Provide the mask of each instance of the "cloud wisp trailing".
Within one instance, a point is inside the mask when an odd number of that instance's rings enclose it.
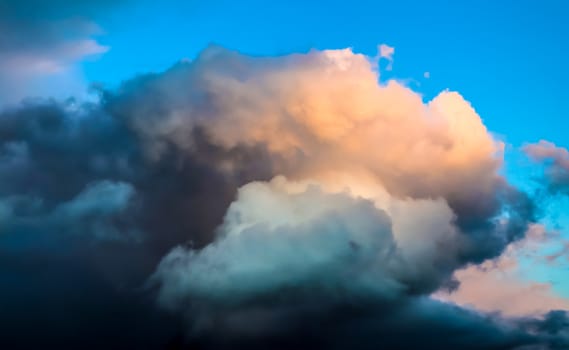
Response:
[[[77,63],[88,57],[95,57],[108,51],[109,47],[99,43],[96,37],[103,31],[90,17],[100,9],[111,5],[113,1],[74,1],[60,0],[47,2],[43,1],[29,0],[20,1],[2,0],[0,4],[0,72],[2,79],[0,83],[0,105],[18,103],[20,99],[54,92],[50,86],[57,85],[59,90],[56,97],[63,98],[78,94],[84,95],[85,84]]]
[[[443,300],[449,300],[460,305],[492,313],[499,313],[511,317],[539,317],[551,310],[569,310],[569,300],[555,294],[550,284],[537,282],[525,281],[520,277],[520,260],[525,258],[531,261],[544,264],[554,264],[561,256],[566,255],[566,248],[548,255],[544,255],[543,251],[560,246],[565,247],[569,244],[555,232],[548,232],[543,226],[535,224],[529,227],[528,231],[523,239],[511,244],[498,258],[490,259],[479,265],[471,265],[455,272],[455,277],[459,284],[456,290],[448,291],[439,291],[435,295]]]
[[[125,344],[164,345],[164,340],[174,339],[174,346],[200,348],[378,348],[400,348],[521,349],[530,345],[554,349],[568,345],[568,335],[552,328],[567,321],[565,313],[543,313],[542,318],[488,315],[434,299],[430,295],[442,289],[456,288],[455,272],[500,256],[523,237],[535,221],[534,202],[501,175],[503,144],[492,137],[471,105],[457,92],[444,91],[430,101],[395,80],[380,85],[375,59],[346,50],[326,50],[276,57],[252,57],[212,45],[191,62],[181,62],[165,72],[136,77],[113,91],[100,90],[100,102],[78,105],[72,101],[32,100],[3,110],[0,117],[0,249],[6,272],[16,269],[27,278],[14,277],[13,294],[42,287],[47,279],[62,284],[45,288],[42,295],[31,294],[25,303],[6,305],[14,342],[27,323],[18,314],[25,304],[48,305],[32,326],[41,328],[44,342],[54,345],[97,337],[85,346],[102,346],[112,338]],[[68,294],[85,294],[72,307],[92,317],[89,325],[73,324],[73,314],[62,314],[58,307]],[[59,266],[39,275],[33,267],[58,256]],[[125,316],[121,323],[111,320],[101,304]],[[59,323],[48,326],[51,314],[63,315]],[[74,339],[62,338],[61,333],[74,333]]]
[[[543,180],[546,182],[546,186],[550,191],[560,193],[569,194],[569,151],[563,147],[559,147],[552,143],[541,139],[538,143],[528,144],[523,147],[524,152],[533,160],[537,162],[541,162],[545,164],[545,171]]]

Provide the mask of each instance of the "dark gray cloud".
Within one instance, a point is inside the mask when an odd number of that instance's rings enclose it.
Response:
[[[379,348],[398,349],[539,349],[565,349],[569,343],[566,331],[567,313],[553,311],[542,320],[519,319],[506,321],[494,317],[482,315],[451,305],[425,299],[401,300],[397,303],[387,304],[371,300],[359,300],[340,304],[335,301],[329,304],[320,297],[310,300],[305,297],[281,304],[282,297],[274,295],[275,299],[267,299],[265,308],[260,305],[230,309],[221,314],[209,326],[189,335],[185,344],[190,348],[217,349],[279,349],[302,348],[327,349],[375,349]]]
[[[137,345],[159,348],[177,336],[180,326],[177,319],[156,311],[152,297],[142,290],[145,282],[163,255],[176,245],[187,244],[199,247],[211,241],[215,227],[219,224],[238,187],[252,179],[265,179],[271,177],[271,164],[262,147],[239,147],[223,150],[211,144],[207,136],[197,130],[190,136],[195,139],[196,149],[194,153],[183,152],[172,145],[166,146],[160,159],[150,159],[145,153],[142,139],[121,116],[110,113],[122,97],[107,95],[108,101],[100,105],[77,105],[72,101],[63,103],[47,100],[33,100],[0,113],[0,253],[2,264],[0,273],[11,285],[0,292],[1,324],[10,336],[1,338],[10,348],[51,345],[61,348],[76,346],[96,348],[103,346],[131,347]],[[218,166],[225,160],[238,160],[236,171],[229,174]],[[27,334],[38,334],[32,340]]]

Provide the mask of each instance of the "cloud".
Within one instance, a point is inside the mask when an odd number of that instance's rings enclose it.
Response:
[[[488,225],[498,228],[501,224],[493,219],[503,210],[517,212],[508,223],[507,232],[486,237],[484,245],[471,245],[472,252],[464,251],[464,260],[498,254],[504,244],[523,233],[525,221],[533,215],[530,201],[509,185],[498,173],[503,145],[492,138],[471,106],[458,93],[445,91],[425,105],[418,94],[396,82],[380,85],[368,59],[349,50],[313,52],[276,58],[251,58],[217,47],[205,50],[192,64],[180,64],[159,78],[148,81],[144,88],[149,93],[130,92],[131,86],[125,86],[125,95],[114,106],[128,117],[149,142],[150,151],[158,158],[164,144],[173,143],[183,149],[192,150],[191,130],[197,127],[203,128],[213,142],[224,149],[241,145],[264,145],[276,161],[274,171],[292,179],[311,178],[353,188],[365,177],[370,187],[381,188],[398,198],[411,197],[416,199],[443,198],[456,216],[457,224],[472,237],[490,232]],[[159,104],[155,98],[147,98],[151,93],[162,97]],[[349,177],[348,183],[339,184],[337,179]]]
[[[438,201],[400,202],[393,199],[389,212],[378,208],[374,202],[344,191],[326,190],[322,185],[312,182],[291,182],[282,177],[278,177],[269,182],[252,182],[239,189],[237,199],[229,207],[223,222],[217,231],[218,239],[201,250],[176,248],[164,258],[153,279],[161,285],[160,298],[163,304],[175,310],[188,301],[219,303],[261,299],[266,294],[276,293],[280,290],[305,290],[317,294],[337,293],[340,300],[350,294],[383,298],[389,300],[420,291],[433,284],[429,279],[438,280],[440,272],[431,270],[434,265],[443,263],[443,253],[437,245],[443,241],[457,239],[457,233],[452,224],[452,215],[447,206]],[[417,246],[414,241],[419,235],[423,244]]]
[[[239,190],[236,201],[231,204],[212,244],[200,250],[177,247],[164,258],[151,281],[159,286],[159,303],[173,311],[185,310],[191,322],[188,344],[205,339],[208,348],[250,347],[311,346],[318,348],[371,348],[379,346],[406,348],[420,345],[424,348],[508,348],[545,341],[537,335],[530,336],[499,318],[487,318],[450,306],[445,306],[426,296],[427,292],[421,289],[425,275],[432,275],[431,268],[441,263],[441,255],[423,253],[414,243],[418,240],[424,245],[443,237],[436,219],[431,217],[431,226],[422,220],[437,212],[427,206],[438,206],[438,202],[401,203],[389,213],[376,207],[373,202],[346,192],[329,192],[318,184],[291,182],[279,176],[268,183],[260,182],[249,183]],[[431,332],[439,331],[448,334],[444,341],[431,342]],[[478,332],[485,334],[482,343],[471,342],[467,337]],[[455,322],[467,324],[471,327],[468,333],[455,328]],[[313,324],[330,317],[335,321],[320,327]],[[401,211],[407,215],[404,219],[393,214]],[[418,329],[429,328],[429,334],[422,334]],[[415,333],[414,337],[399,337],[410,332]],[[438,318],[436,326],[426,324],[434,321]],[[452,234],[445,239],[457,239]],[[406,235],[413,236],[413,241],[407,239]],[[303,339],[299,344],[292,339]]]
[[[397,269],[400,262],[393,239],[389,217],[376,209],[371,202],[354,198],[342,193],[324,193],[316,184],[291,194],[284,178],[277,178],[269,183],[250,183],[239,190],[238,198],[229,208],[224,222],[218,231],[219,239],[199,252],[181,248],[175,249],[162,262],[155,277],[163,282],[163,287],[160,291],[160,300],[176,309],[185,299],[210,300],[214,303],[254,300],[284,289],[305,289],[307,293],[349,292],[399,294],[403,286],[392,275],[391,269]],[[258,211],[260,207],[264,208],[262,213]]]
[[[386,70],[390,71],[392,70],[393,60],[393,56],[395,52],[395,48],[385,44],[382,44],[378,46],[378,55],[379,59],[384,59],[388,61],[389,62],[387,68],[386,66]]]
[[[533,318],[512,319],[483,315],[429,298],[432,293],[453,283],[453,272],[498,256],[511,244],[521,239],[535,218],[532,200],[500,176],[503,145],[492,137],[471,105],[457,92],[444,91],[427,103],[419,94],[397,82],[380,83],[371,59],[347,49],[318,51],[277,57],[250,57],[212,45],[191,62],[181,62],[165,72],[134,77],[113,91],[101,90],[98,103],[36,99],[2,110],[0,119],[0,216],[9,222],[0,224],[0,253],[5,271],[17,271],[7,297],[0,297],[3,318],[13,320],[9,341],[19,340],[29,344],[27,323],[18,316],[27,304],[8,305],[13,296],[30,291],[29,304],[42,308],[36,324],[55,347],[97,337],[96,345],[115,344],[113,334],[120,333],[120,344],[143,344],[148,332],[157,348],[172,339],[180,347],[298,348],[303,345],[325,348],[410,347],[421,343],[426,348],[504,348],[566,341],[563,335],[525,329],[543,326]],[[59,307],[67,295],[87,295],[73,304],[80,316],[63,312]],[[129,332],[124,333],[107,310],[126,315]],[[172,314],[166,315],[154,308],[154,296]],[[40,272],[46,261],[55,261],[54,270]]]
[[[133,196],[134,189],[128,184],[102,181],[97,183],[90,184],[74,198],[58,205],[52,210],[45,210],[42,198],[19,195],[4,198],[0,201],[4,217],[2,234],[9,234],[15,231],[30,230],[40,230],[71,234],[92,235],[101,239],[123,239],[127,232],[119,233],[119,229],[113,223],[126,211]],[[133,235],[133,231],[128,234]]]
[[[534,144],[528,144],[523,147],[524,152],[533,160],[537,162],[543,162],[545,165],[545,177],[546,185],[551,192],[568,193],[569,189],[569,152],[565,148],[559,147],[552,143],[544,140]]]
[[[222,149],[212,144],[207,136],[197,130],[191,133],[196,152],[187,152],[173,146],[163,150],[160,159],[153,159],[146,149],[144,139],[119,115],[110,114],[105,104],[84,104],[37,99],[0,112],[0,273],[10,279],[10,287],[0,291],[1,322],[10,336],[0,340],[1,344],[9,348],[35,346],[98,348],[112,346],[161,348],[181,332],[179,320],[157,310],[151,297],[140,290],[164,254],[177,245],[190,242],[197,248],[211,241],[215,227],[219,224],[238,186],[255,179],[263,180],[271,176],[271,162],[262,146],[254,147],[239,146],[229,149]],[[36,310],[33,322],[24,316],[30,308]]]
[[[548,261],[556,259],[557,255],[537,256],[539,251],[547,251],[546,246],[551,245],[558,245],[564,241],[548,232],[541,225],[533,225],[525,238],[509,246],[507,250],[498,258],[486,261],[479,265],[472,265],[457,271],[454,276],[459,284],[458,289],[451,291],[441,291],[437,293],[436,297],[479,310],[490,312],[499,312],[509,317],[536,316],[542,316],[553,310],[569,310],[569,300],[555,294],[550,283],[540,283],[524,280],[518,268],[519,260],[525,258],[530,258],[536,263],[543,263],[544,259]]]
[[[1,1],[0,7],[0,73],[3,77],[0,87],[0,104],[15,103],[31,94],[54,94],[53,86],[57,84],[58,98],[64,98],[76,94],[85,86],[76,62],[105,53],[110,48],[97,42],[96,36],[103,32],[90,18],[105,2],[99,3],[92,1],[83,2],[61,1],[53,1],[47,2],[31,0],[23,1]]]

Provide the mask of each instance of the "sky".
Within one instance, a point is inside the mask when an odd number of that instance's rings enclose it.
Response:
[[[8,333],[0,342],[11,347],[119,348],[355,348],[496,349],[561,349],[569,347],[569,196],[569,142],[565,132],[569,115],[569,23],[569,3],[560,0],[400,1],[149,1],[0,0],[0,278],[7,282],[0,292],[0,324]]]

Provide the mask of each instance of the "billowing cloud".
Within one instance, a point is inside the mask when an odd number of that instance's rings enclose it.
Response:
[[[497,254],[503,245],[523,232],[523,221],[532,215],[530,203],[498,174],[501,163],[502,144],[492,138],[473,109],[458,93],[445,91],[427,104],[413,91],[395,82],[379,86],[376,72],[367,58],[347,50],[314,52],[277,58],[251,58],[215,47],[206,50],[193,64],[182,64],[159,78],[144,82],[147,94],[126,92],[124,97],[114,107],[132,118],[132,122],[149,141],[149,152],[158,157],[165,144],[172,143],[183,149],[192,150],[191,129],[202,128],[222,149],[241,145],[264,145],[273,156],[278,156],[274,171],[293,179],[309,178],[338,186],[359,187],[366,183],[370,192],[384,191],[398,198],[410,197],[417,199],[440,198],[445,200],[454,213],[458,227],[469,232],[472,237],[493,231],[488,225],[498,228],[502,224],[494,219],[502,210],[511,210],[507,232],[486,237],[484,246],[474,244],[463,254],[482,260],[485,254]],[[160,96],[160,102],[148,97],[151,93]]]
[[[5,305],[11,298],[0,298],[4,318],[12,320],[10,342],[30,324],[17,315],[29,305],[49,305],[34,324],[54,347],[70,343],[60,334],[72,333],[78,339],[98,338],[93,347],[111,343],[118,332],[121,344],[163,345],[172,338],[179,347],[313,348],[410,348],[513,349],[520,346],[567,344],[565,333],[552,331],[548,319],[564,320],[564,314],[547,314],[544,319],[509,319],[485,315],[432,299],[430,294],[453,285],[455,271],[499,256],[508,246],[521,239],[534,219],[533,202],[500,175],[503,145],[492,137],[471,105],[457,92],[444,91],[428,103],[417,93],[398,82],[380,83],[373,59],[347,50],[315,51],[278,57],[250,57],[218,47],[207,48],[193,62],[184,61],[162,73],[136,77],[113,91],[100,91],[100,102],[79,104],[74,101],[31,100],[0,112],[0,240],[0,256],[7,271],[19,271],[9,292],[15,295],[42,289],[45,294],[32,293],[25,303]],[[84,315],[91,315],[89,324],[75,324],[76,316],[58,310],[66,295],[86,295],[72,305]],[[120,333],[122,325],[100,305],[122,314],[131,333]],[[40,274],[34,267],[55,260],[57,268]],[[169,316],[153,308],[154,292],[159,305],[170,312]],[[152,341],[138,338],[154,328]]]
[[[198,252],[179,248],[170,253],[161,264],[156,277],[163,280],[164,286],[161,290],[161,300],[175,309],[185,299],[209,300],[213,303],[254,300],[283,289],[289,289],[318,294],[328,290],[339,293],[354,291],[364,293],[392,295],[399,294],[403,286],[394,276],[393,270],[402,269],[400,257],[394,244],[389,217],[374,207],[372,202],[353,198],[343,193],[326,193],[315,185],[304,188],[290,189],[284,178],[277,178],[269,183],[250,183],[239,190],[238,198],[229,208],[224,222],[218,231],[219,239]]]

